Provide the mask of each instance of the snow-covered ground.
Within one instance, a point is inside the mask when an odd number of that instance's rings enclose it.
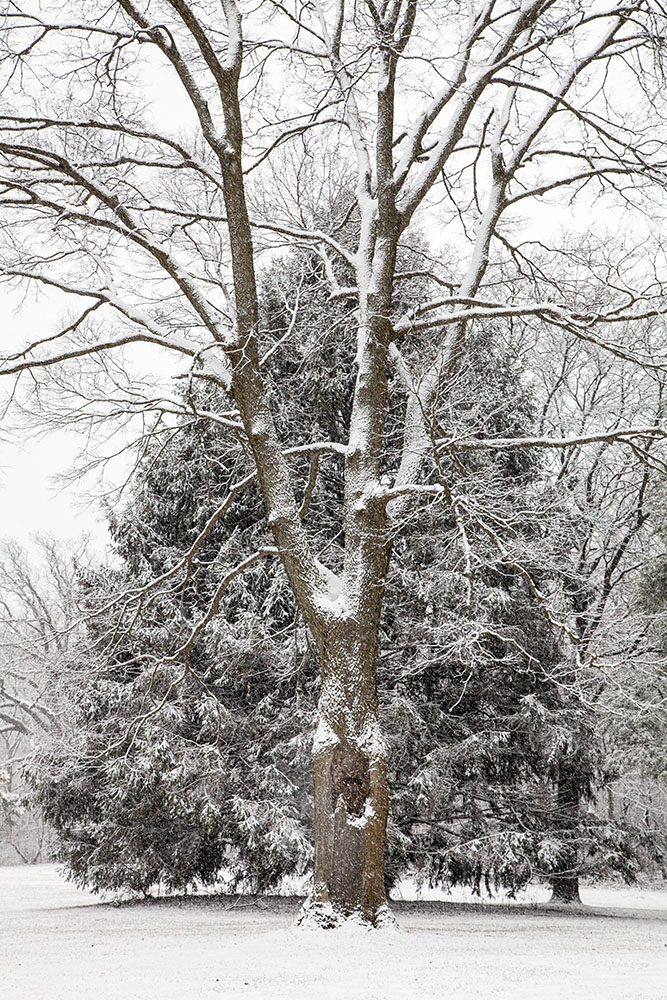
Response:
[[[481,899],[472,890],[461,887],[446,892],[441,889],[424,886],[418,889],[412,881],[405,881],[398,884],[393,893],[394,900],[416,900],[457,902],[475,904],[487,904],[544,906],[549,903],[551,892],[550,888],[544,885],[532,885],[527,890],[517,893],[516,898],[511,898],[501,890],[497,890],[492,898]],[[587,907],[637,911],[648,910],[659,910],[667,919],[667,890],[653,890],[636,887],[606,886],[582,886],[580,892],[583,904]],[[667,988],[663,999],[667,1000]]]
[[[667,1000],[667,892],[617,889],[590,889],[583,894],[587,906],[576,914],[527,905],[501,906],[448,901],[396,902],[395,908],[403,932],[364,932],[355,927],[333,932],[303,931],[292,927],[297,903],[280,899],[224,901],[211,897],[117,905],[105,904],[60,879],[54,866],[0,868],[0,996],[5,1000],[177,1000],[242,997],[299,1000],[568,1000]]]

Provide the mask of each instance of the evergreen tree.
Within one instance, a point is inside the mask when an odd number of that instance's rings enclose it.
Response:
[[[224,442],[209,414],[217,409],[213,389],[187,393],[192,418],[155,440],[141,464],[128,506],[110,521],[120,567],[82,576],[81,591],[90,619],[87,644],[63,683],[70,691],[71,725],[37,762],[32,773],[44,811],[61,835],[66,862],[74,878],[96,889],[126,887],[144,892],[159,881],[175,889],[214,881],[223,869],[232,881],[263,890],[309,869],[312,822],[309,754],[318,690],[316,658],[281,572],[261,558],[221,596],[217,617],[198,630],[218,586],[243,553],[271,545],[244,449]],[[514,891],[536,877],[551,881],[564,897],[580,872],[633,874],[631,842],[620,828],[600,823],[580,808],[606,780],[592,710],[581,700],[566,623],[573,606],[568,594],[567,554],[578,525],[571,514],[564,515],[540,460],[531,451],[478,452],[465,459],[442,450],[432,476],[446,487],[445,502],[433,503],[405,530],[395,547],[396,560],[383,622],[384,656],[380,666],[381,706],[391,746],[392,787],[387,882],[416,871],[433,884],[502,885]],[[282,261],[268,276],[263,293],[263,351],[280,352],[281,339],[289,333],[290,349],[273,368],[285,405],[278,418],[306,441],[312,430],[312,398],[317,399],[317,437],[338,441],[347,423],[353,385],[349,382],[352,318],[345,302],[328,301],[315,258],[307,255]],[[473,341],[456,386],[457,434],[526,435],[535,423],[535,401],[511,352],[494,346],[508,332],[486,327]],[[342,477],[334,458],[325,458],[313,496],[306,491],[302,510],[334,570],[341,559],[339,526],[331,516],[332,498],[342,499]],[[324,348],[332,354],[325,366],[313,363]],[[237,497],[232,513],[224,503],[231,490]],[[340,334],[320,342],[323,326]],[[143,587],[162,577],[164,583],[141,594]],[[445,409],[434,415],[434,426],[447,418]],[[202,533],[195,560],[187,555]],[[547,608],[560,604],[560,623]]]
[[[398,574],[394,577],[385,661],[390,733],[396,766],[389,832],[389,874],[395,878],[412,866],[430,883],[503,886],[515,892],[533,878],[552,884],[555,899],[576,900],[579,876],[617,875],[633,880],[641,838],[629,824],[600,821],[589,807],[610,775],[584,673],[578,664],[573,622],[578,610],[573,596],[592,584],[577,575],[573,559],[582,525],[562,483],[555,483],[535,452],[510,451],[467,461],[443,457],[439,471],[448,484],[449,505],[436,505],[405,535],[397,553]],[[504,363],[494,347],[499,331],[487,331],[479,337],[461,391],[469,402],[469,426],[479,423],[490,437],[530,436],[536,421],[536,398],[524,387],[520,365]],[[497,399],[512,400],[505,408],[492,404]],[[471,565],[464,566],[466,545]]]

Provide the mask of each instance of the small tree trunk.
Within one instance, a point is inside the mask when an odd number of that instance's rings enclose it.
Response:
[[[573,838],[571,844],[562,853],[559,869],[553,873],[551,878],[552,894],[552,903],[573,904],[581,903],[579,888],[579,862],[576,842]],[[575,839],[579,818],[579,796],[577,787],[572,775],[568,775],[567,771],[561,771],[556,789],[556,808],[555,827],[566,836],[570,835]]]
[[[322,690],[319,705],[319,716],[313,751],[315,823],[315,855],[313,891],[300,916],[300,922],[330,927],[351,918],[376,927],[393,921],[385,900],[384,867],[388,802],[387,759],[379,721],[376,672],[377,650],[375,639],[355,628],[327,643],[322,649]]]
[[[607,786],[607,793],[608,817],[612,822],[615,818],[615,805],[614,794],[611,786]]]
[[[574,875],[564,875],[554,876],[552,883],[552,893],[551,902],[565,904],[577,904],[581,903],[579,888],[579,881],[578,877],[575,873]]]

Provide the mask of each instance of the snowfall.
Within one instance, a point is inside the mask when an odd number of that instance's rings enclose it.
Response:
[[[534,1000],[667,1000],[667,891],[593,887],[582,890],[583,906],[574,912],[545,905],[548,894],[537,888],[515,903],[504,900],[473,902],[470,896],[425,893],[417,900],[415,886],[401,886],[393,906],[399,930],[366,931],[356,926],[332,931],[305,930],[293,927],[300,901],[283,897],[191,897],[133,902],[103,901],[63,880],[56,865],[0,867],[0,997],[5,1000],[197,1000],[201,998],[280,998],[318,1000]]]

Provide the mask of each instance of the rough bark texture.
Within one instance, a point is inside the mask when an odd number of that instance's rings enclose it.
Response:
[[[376,926],[390,921],[384,886],[384,860],[388,804],[387,759],[379,724],[376,673],[377,651],[372,628],[368,638],[356,627],[346,629],[323,649],[322,662],[323,684],[319,707],[319,719],[313,753],[315,816],[315,860],[313,893],[302,911],[301,922],[332,926],[351,918]]]
[[[566,904],[580,904],[577,844],[573,841],[571,846],[562,853],[560,868],[553,875],[551,880],[552,892],[552,902]],[[554,826],[564,831],[576,832],[579,809],[579,796],[575,778],[565,769],[559,777],[556,792],[556,814],[554,820]]]
[[[580,904],[581,900],[579,890],[579,882],[577,874],[573,875],[565,875],[554,877],[552,884],[552,895],[551,902],[565,904]]]

